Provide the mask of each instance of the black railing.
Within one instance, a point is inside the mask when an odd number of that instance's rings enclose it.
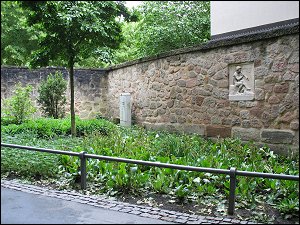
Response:
[[[86,190],[86,159],[91,158],[108,161],[122,162],[126,163],[137,164],[156,167],[170,168],[174,169],[190,171],[204,172],[220,174],[225,174],[230,176],[230,182],[228,214],[230,215],[234,215],[235,201],[236,176],[242,176],[255,177],[275,179],[290,180],[299,181],[299,176],[281,174],[263,173],[258,172],[238,171],[236,168],[232,167],[228,170],[224,169],[220,169],[200,167],[188,166],[173,164],[164,163],[147,161],[122,158],[89,154],[83,151],[79,153],[78,152],[74,152],[58,150],[39,148],[28,146],[24,146],[12,144],[1,143],[1,146],[6,147],[14,148],[23,149],[34,151],[44,152],[58,154],[68,155],[73,156],[77,156],[80,158],[81,182],[81,188]]]

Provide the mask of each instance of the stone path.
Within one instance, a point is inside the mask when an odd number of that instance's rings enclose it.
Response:
[[[195,215],[173,211],[161,209],[156,207],[151,207],[131,204],[117,201],[113,200],[100,196],[90,196],[81,194],[74,191],[55,190],[44,187],[20,183],[14,180],[1,180],[1,188],[11,189],[14,190],[33,194],[43,196],[74,202],[82,204],[82,209],[84,212],[84,205],[97,207],[111,211],[116,211],[124,213],[138,216],[140,218],[149,218],[170,223],[202,224],[258,224],[248,221],[243,221],[235,219],[228,217],[216,217]],[[2,209],[0,214],[4,213]],[[1,201],[1,209],[2,207],[2,199]],[[1,194],[1,199],[3,197]]]

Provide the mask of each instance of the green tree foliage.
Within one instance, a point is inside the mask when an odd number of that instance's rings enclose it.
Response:
[[[163,52],[194,45],[207,41],[210,37],[210,5],[209,1],[146,1],[140,6],[141,14],[141,19],[135,32],[136,34],[136,43],[139,50],[139,55],[143,57],[158,54]]]
[[[208,40],[210,36],[210,6],[208,1],[144,1],[142,5],[128,12],[120,2],[109,2],[103,1],[99,2],[77,1],[70,2],[38,1],[23,2],[17,1],[1,1],[1,64],[18,65],[28,66],[31,52],[38,49],[37,43],[40,36],[41,47],[51,42],[54,47],[52,52],[43,47],[36,51],[36,61],[48,66],[65,66],[69,63],[60,47],[65,43],[56,40],[73,36],[76,41],[76,49],[79,53],[74,61],[74,67],[102,68],[147,56],[155,55],[167,51],[199,44]],[[114,36],[116,32],[109,32],[115,30],[119,34],[117,42],[122,41],[119,47],[102,42],[104,36],[110,35]],[[80,30],[85,32],[90,31],[89,37],[82,35],[76,31],[76,26],[80,26]],[[111,19],[123,13],[126,19]],[[97,32],[102,34],[94,38],[89,38]],[[53,24],[59,22],[56,27],[50,28],[49,24]],[[140,22],[129,22],[130,20],[136,21],[138,16]],[[112,9],[119,13],[110,13]],[[30,17],[30,24],[25,22]],[[104,10],[94,10],[98,7]],[[47,34],[44,30],[52,31]],[[33,10],[30,14],[28,8]],[[37,31],[36,27],[42,28]],[[94,14],[89,17],[89,13]],[[113,9],[116,5],[117,10]],[[93,25],[89,26],[90,21]],[[89,47],[85,46],[87,42]],[[48,10],[49,12],[44,14]]]
[[[10,117],[15,123],[20,124],[22,123],[32,115],[36,110],[30,97],[30,93],[32,92],[32,86],[30,85],[25,86],[27,87],[22,87],[21,83],[16,84],[16,88],[12,97],[8,98],[3,101],[3,109],[1,106],[1,114],[6,117]]]
[[[93,55],[101,54],[107,48],[113,49],[118,48],[122,40],[121,31],[121,24],[116,18],[122,15],[126,18],[130,16],[126,8],[122,2],[118,1],[22,1],[23,6],[31,11],[28,17],[28,25],[38,25],[41,30],[45,33],[45,36],[39,40],[39,48],[34,54],[34,59],[31,65],[35,67],[38,66],[47,66],[51,60],[60,60],[65,63],[69,70],[70,77],[71,107],[71,113],[72,137],[76,136],[74,99],[74,64]]]
[[[91,55],[86,58],[84,58],[80,61],[75,63],[74,66],[76,68],[105,68],[111,65],[112,64],[113,52],[111,48],[106,47],[101,49],[95,50],[96,54]]]
[[[135,34],[138,24],[138,22],[124,22],[122,26],[122,34],[124,38],[124,41],[122,42],[120,46],[114,53],[113,63],[116,64],[121,63],[139,58],[141,56],[137,47],[136,38],[136,32]]]
[[[8,65],[27,66],[30,58],[30,53],[37,48],[39,32],[35,31],[33,28],[26,25],[26,16],[28,13],[28,11],[20,7],[20,4],[16,1],[1,1],[1,65]]]
[[[44,114],[48,116],[48,117],[52,117],[56,119],[61,118],[63,118],[65,114],[65,110],[66,98],[65,94],[67,87],[67,81],[63,78],[63,74],[60,72],[56,72],[55,74],[51,74],[51,73],[48,75],[46,80],[42,81],[41,85],[38,90],[39,95],[38,99],[38,103],[41,104]]]

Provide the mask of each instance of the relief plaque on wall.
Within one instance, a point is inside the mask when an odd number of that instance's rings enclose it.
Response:
[[[233,101],[252,100],[254,99],[254,64],[252,63],[242,63],[240,64],[235,64],[229,65],[229,100]]]

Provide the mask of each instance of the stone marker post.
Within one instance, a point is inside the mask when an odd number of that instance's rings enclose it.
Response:
[[[131,125],[131,106],[130,97],[130,93],[122,93],[120,96],[120,125],[123,126],[130,127]]]

